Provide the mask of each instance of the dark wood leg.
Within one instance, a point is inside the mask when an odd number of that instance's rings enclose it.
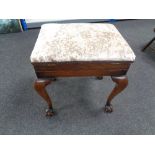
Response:
[[[45,87],[51,83],[51,80],[50,80],[39,79],[35,81],[34,86],[35,89],[42,98],[46,101],[48,105],[48,109],[46,111],[46,116],[53,116],[54,115],[53,111],[52,102],[45,88],[47,88]]]
[[[154,38],[142,49],[142,51],[146,51],[144,50],[149,47],[155,40],[155,38]]]
[[[101,76],[96,77],[98,80],[102,80],[104,78]]]
[[[113,109],[111,103],[112,99],[126,88],[128,84],[128,78],[126,76],[122,76],[116,77],[112,76],[111,79],[112,77],[113,82],[117,83],[116,84],[114,88],[108,98],[104,109],[105,112],[109,113],[113,112]]]

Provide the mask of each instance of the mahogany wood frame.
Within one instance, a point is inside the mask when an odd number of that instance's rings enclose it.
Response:
[[[75,62],[58,62],[36,63],[32,63],[33,66],[37,77],[37,79],[34,84],[34,88],[42,98],[46,101],[48,105],[48,109],[46,111],[46,116],[53,116],[54,113],[53,110],[52,102],[45,88],[48,85],[54,80],[58,77],[70,77],[91,76],[95,76],[99,79],[104,76],[111,76],[112,79],[116,84],[114,88],[110,94],[107,100],[106,104],[104,108],[104,112],[111,113],[113,110],[111,102],[113,98],[127,87],[128,83],[128,79],[126,75],[129,68],[132,62],[130,61],[87,61],[83,62],[77,61]]]

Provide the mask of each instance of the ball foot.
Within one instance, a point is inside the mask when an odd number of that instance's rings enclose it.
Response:
[[[112,113],[113,112],[113,108],[112,105],[105,105],[104,110],[105,113]]]
[[[54,114],[53,109],[46,109],[46,116],[48,117],[52,117]]]

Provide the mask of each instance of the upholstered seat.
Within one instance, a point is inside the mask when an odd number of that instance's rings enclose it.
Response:
[[[110,24],[93,24],[85,23],[79,24],[46,24],[42,25],[37,41],[31,55],[31,62],[56,62],[79,61],[135,61],[135,56],[132,50],[128,44],[115,27],[114,25]]]

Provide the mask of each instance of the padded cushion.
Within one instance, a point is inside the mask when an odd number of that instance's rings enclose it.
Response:
[[[114,25],[110,24],[100,24],[80,23],[72,24],[46,24],[42,25],[39,35],[34,48],[31,55],[31,62],[56,62],[77,61],[134,61],[135,57],[134,53],[128,44],[115,27]]]

